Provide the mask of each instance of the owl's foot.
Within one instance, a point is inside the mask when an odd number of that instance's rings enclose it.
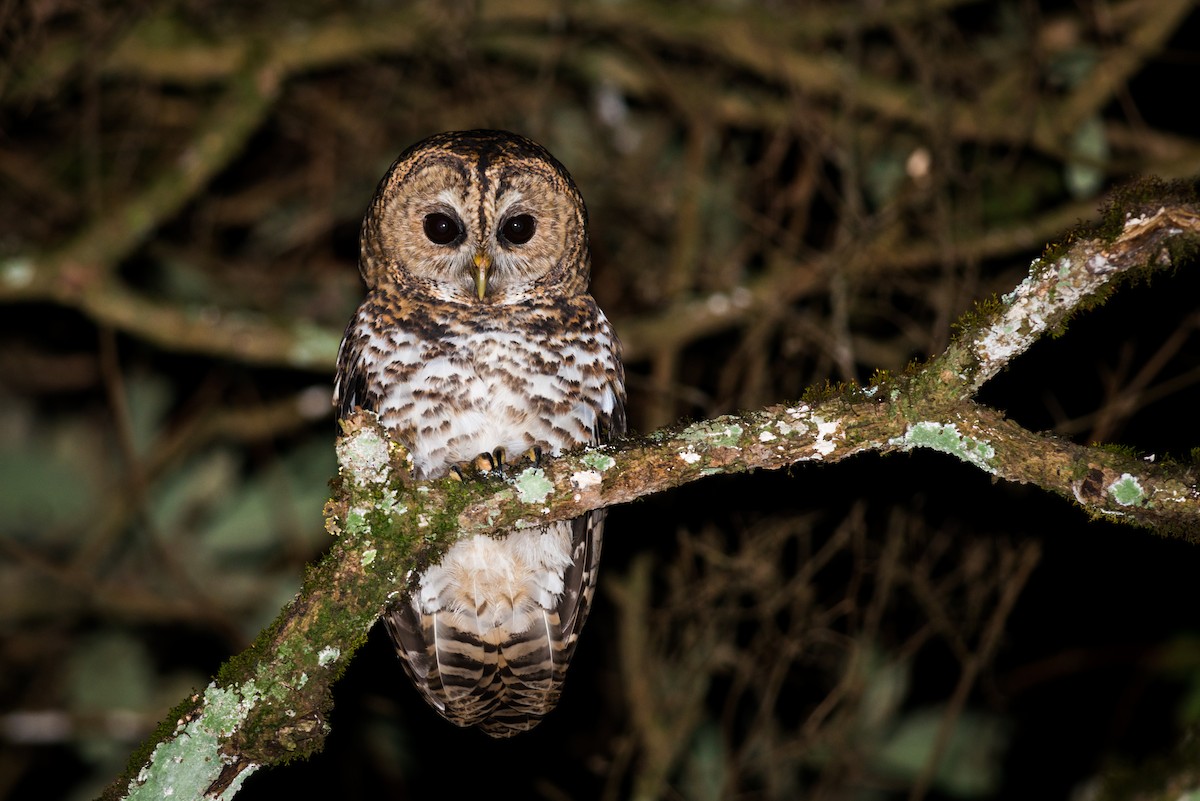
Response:
[[[523,470],[532,467],[536,468],[542,465],[543,452],[540,446],[535,445],[525,451],[520,458],[511,468],[514,470]]]
[[[512,475],[530,466],[537,467],[541,465],[543,453],[541,448],[535,445],[523,453],[517,462],[508,463],[506,449],[499,447],[490,452],[479,453],[474,459],[458,463],[450,467],[450,475],[461,481],[469,478],[504,477]]]

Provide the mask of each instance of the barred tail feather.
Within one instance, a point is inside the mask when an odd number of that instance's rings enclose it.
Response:
[[[604,514],[593,512],[572,521],[535,530],[515,532],[504,538],[454,545],[440,564],[427,570],[411,600],[395,606],[384,620],[410,677],[426,699],[443,717],[459,726],[478,726],[492,737],[505,738],[533,728],[558,703],[566,671],[594,595]]]

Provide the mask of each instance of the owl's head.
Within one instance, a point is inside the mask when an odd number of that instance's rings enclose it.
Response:
[[[589,268],[586,209],[582,198],[565,168],[538,143],[506,131],[476,130],[437,134],[414,145],[400,155],[380,183],[362,226],[360,270],[369,289],[389,284],[451,302],[467,304],[515,303],[543,292],[575,294],[586,290]]]

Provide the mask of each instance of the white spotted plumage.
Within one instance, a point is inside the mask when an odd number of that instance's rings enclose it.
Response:
[[[359,407],[372,410],[411,453],[417,478],[432,478],[499,448],[514,457],[531,450],[553,456],[578,445],[601,442],[624,432],[624,389],[619,344],[608,322],[587,291],[589,264],[585,205],[564,169],[541,146],[506,132],[473,131],[437,135],[403,153],[381,183],[363,224],[361,270],[370,291],[348,328],[339,356],[335,400],[343,417]],[[591,606],[602,542],[603,510],[550,526],[461,541],[418,577],[412,597],[392,609],[384,618],[410,675],[429,703],[449,720],[501,738],[532,727],[555,706],[576,641]]]

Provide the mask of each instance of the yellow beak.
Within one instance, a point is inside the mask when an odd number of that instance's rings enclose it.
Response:
[[[492,264],[491,258],[487,253],[480,251],[475,254],[473,258],[474,269],[472,275],[479,300],[484,300],[486,296],[488,277]]]

